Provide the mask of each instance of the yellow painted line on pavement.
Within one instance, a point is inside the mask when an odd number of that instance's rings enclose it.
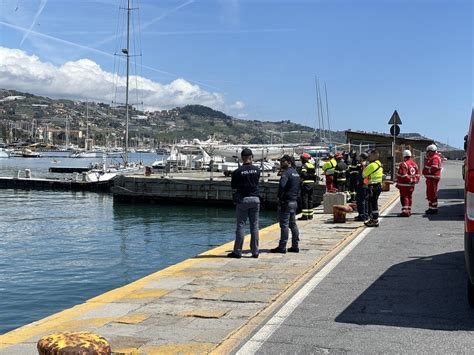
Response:
[[[93,310],[111,303],[127,300],[128,299],[149,297],[158,298],[170,292],[170,290],[140,290],[146,287],[149,282],[176,276],[193,276],[192,274],[200,273],[212,274],[215,270],[192,270],[188,271],[185,270],[200,263],[207,262],[214,259],[200,258],[193,257],[142,278],[124,286],[117,288],[92,298],[83,303],[6,333],[0,336],[0,349],[12,346],[23,342],[46,332],[68,329],[75,326],[78,328],[90,325],[99,326],[112,322],[117,322],[121,317],[111,318],[93,318],[77,320],[75,318]],[[198,255],[202,256],[221,255],[229,250],[233,249],[233,242],[229,242]],[[259,233],[263,237],[272,232],[279,229],[278,223],[261,229]],[[247,234],[246,241],[250,237]]]

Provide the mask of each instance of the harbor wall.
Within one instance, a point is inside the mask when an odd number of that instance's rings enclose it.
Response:
[[[112,189],[114,199],[118,201],[133,202],[160,202],[194,204],[223,205],[233,206],[232,193],[230,179],[226,178],[207,179],[194,177],[172,177],[120,176],[114,181],[114,185]],[[270,179],[260,182],[260,194],[262,206],[267,207],[275,207],[277,203],[278,180],[273,180]],[[325,185],[315,184],[314,193],[314,205],[317,206],[321,204],[325,189]]]
[[[24,178],[0,177],[0,189],[10,189],[33,190],[45,190],[78,191],[108,192],[110,192],[112,182],[96,183],[68,180],[32,178]]]

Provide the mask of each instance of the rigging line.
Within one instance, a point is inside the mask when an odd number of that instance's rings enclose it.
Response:
[[[143,47],[142,46],[142,42],[141,37],[142,39],[141,22],[141,12],[139,11],[137,12],[138,22],[138,38],[140,54],[139,58],[139,62],[140,76],[143,77],[143,60],[142,51]],[[141,105],[142,110],[144,109],[143,96],[143,92],[142,90]]]
[[[151,20],[142,26],[142,30],[147,28],[153,24],[161,20],[175,12],[195,2],[195,0],[188,0],[188,1],[162,14]],[[100,41],[97,42],[92,45],[94,47],[98,47],[114,39],[115,39],[116,35],[115,35],[104,38]]]
[[[319,105],[321,113],[321,118],[323,137],[325,143],[326,141],[326,132],[325,128],[324,111],[322,101],[321,91],[321,87],[318,79],[318,95]]]
[[[330,123],[329,109],[328,100],[327,90],[326,81],[324,84],[325,93],[326,109],[327,121],[328,121],[329,139],[329,143],[332,144],[332,135]]]
[[[117,102],[117,94],[118,78],[118,74],[120,65],[119,60],[120,62],[120,57],[116,55],[117,51],[119,47],[120,43],[120,37],[117,37],[115,42],[114,53],[114,60],[113,77],[112,90],[111,90],[113,94],[112,101],[113,99],[112,104],[116,104],[114,103]],[[120,6],[117,13],[116,30],[116,34],[120,30],[121,16]]]
[[[30,33],[40,37],[61,43],[67,45],[75,47],[89,51],[105,56],[110,57],[114,57],[114,54],[88,46],[69,41],[43,33],[31,30]],[[180,78],[182,76],[180,75],[148,66],[144,65],[142,66],[151,71],[161,74],[176,78]],[[185,80],[191,83],[196,84],[209,88],[222,91],[220,88],[207,84],[203,82],[188,78],[183,80]],[[23,32],[28,30],[23,27],[19,26],[0,20],[0,25],[17,30]]]
[[[137,18],[134,16],[132,16],[133,39],[134,53],[139,53],[137,54],[140,59],[141,55],[141,47],[139,47],[138,40],[136,33],[136,26],[138,26]],[[138,64],[136,59],[134,62],[135,74],[135,89],[136,103],[140,102],[139,94],[140,96],[139,88],[138,71],[137,66],[139,66],[139,62]],[[137,17],[138,17],[139,11],[139,0],[136,0],[132,1],[132,8],[136,1],[137,4],[135,8],[136,8]]]
[[[319,106],[319,102],[317,98],[318,96],[318,79],[316,75],[315,76],[315,80],[316,98],[316,111],[318,120],[318,124],[319,138],[320,142],[322,141],[321,130],[321,122]]]

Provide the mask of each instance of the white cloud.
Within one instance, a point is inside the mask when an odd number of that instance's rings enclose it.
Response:
[[[245,103],[243,101],[239,101],[239,100],[237,101],[229,107],[230,109],[235,110],[241,110],[245,108]]]
[[[115,86],[118,92],[124,92],[125,80],[123,76],[118,78],[112,73],[105,71],[94,61],[87,59],[82,59],[75,61],[70,61],[58,66],[41,61],[37,56],[28,54],[22,50],[0,47],[0,88],[14,89],[39,95],[78,99],[88,99],[101,102],[111,102],[114,98],[114,90]],[[203,90],[199,85],[191,83],[181,78],[174,80],[167,84],[163,84],[141,77],[132,77],[130,79],[130,92],[131,102],[136,98],[138,89],[138,96],[143,102],[146,110],[152,110],[169,108],[191,104],[202,104],[219,110],[238,109],[245,107],[243,101],[237,101],[231,105],[226,104],[224,95],[222,93]],[[117,102],[124,102],[123,98],[117,97]]]

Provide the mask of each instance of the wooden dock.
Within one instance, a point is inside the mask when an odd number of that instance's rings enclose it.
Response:
[[[121,176],[116,179],[112,188],[112,192],[115,200],[129,202],[148,202],[219,205],[233,206],[232,193],[230,182],[230,178],[219,176],[211,179],[208,174],[184,174],[181,176],[166,177],[150,176]],[[260,194],[263,207],[275,207],[277,203],[278,178],[276,175],[263,179],[260,184]],[[314,191],[314,202],[315,206],[320,205],[326,186],[317,184],[316,183]]]

